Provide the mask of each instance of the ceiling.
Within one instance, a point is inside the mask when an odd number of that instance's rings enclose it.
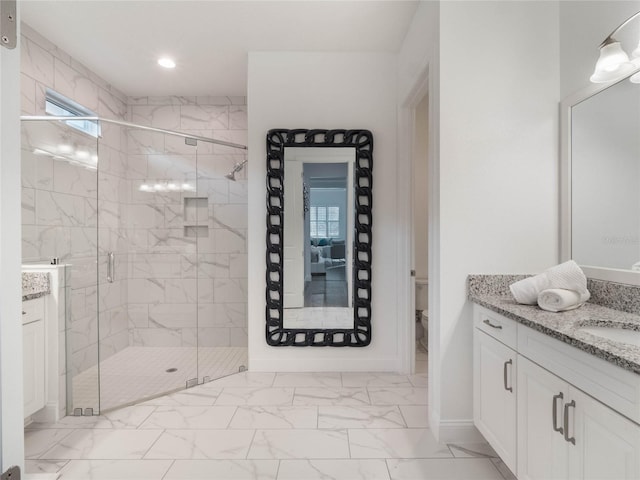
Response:
[[[417,7],[417,1],[392,0],[388,1],[368,0],[353,1],[337,0],[258,1],[122,0],[99,1],[89,0],[24,0],[21,4],[21,15],[24,22],[128,96],[185,95],[216,95],[245,96],[247,86],[247,53],[251,51],[397,52]],[[173,56],[178,66],[172,70],[166,70],[155,64],[160,55]]]

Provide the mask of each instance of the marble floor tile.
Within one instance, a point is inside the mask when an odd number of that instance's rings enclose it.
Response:
[[[322,406],[318,407],[318,428],[330,429],[351,428],[407,428],[400,411],[397,405],[391,406]]]
[[[410,375],[407,377],[411,384],[415,387],[422,387],[426,388],[428,385],[428,378],[426,373],[417,373],[414,375]]]
[[[73,431],[52,448],[40,456],[40,458],[49,459],[141,459],[145,453],[158,438],[162,432],[161,430],[134,430],[80,429]]]
[[[35,459],[41,457],[45,452],[71,434],[75,431],[71,429],[41,429],[37,430],[29,430],[25,431],[25,459]],[[59,457],[64,458],[68,457]]]
[[[276,480],[276,476],[278,472],[278,460],[176,460],[163,479],[164,480],[209,480],[213,479],[236,480]]]
[[[126,407],[106,413],[98,417],[92,428],[126,429],[130,428],[134,429],[140,426],[154,411],[157,408],[153,406],[129,406],[131,407]]]
[[[144,459],[245,459],[254,435],[254,430],[166,430],[158,439],[145,455]]]
[[[140,429],[222,429],[226,428],[235,412],[236,407],[232,406],[159,406],[148,417],[140,427]]]
[[[201,387],[197,387],[148,400],[139,405],[165,406],[212,406],[222,390],[220,387],[211,388]]]
[[[261,405],[265,406],[278,405],[292,405],[294,388],[290,387],[225,387],[216,400],[215,405]]]
[[[281,460],[278,475],[278,480],[389,480],[389,475],[387,467],[384,460],[380,459],[366,460],[345,459],[317,460],[319,459],[307,460]]]
[[[277,373],[274,381],[273,386],[288,387],[341,387],[342,385],[341,373],[323,372],[301,373],[290,373]]]
[[[370,405],[370,400],[366,388],[362,387],[347,388],[317,387],[296,387],[293,400],[293,405]]]
[[[368,390],[372,405],[427,405],[427,388],[403,387],[395,388],[387,387],[368,387]]]
[[[349,458],[349,446],[346,430],[333,430],[299,429],[297,430],[257,430],[247,458],[254,459],[281,459],[285,458],[296,459],[330,458],[334,459]]]
[[[429,429],[349,429],[349,439],[351,458],[431,458],[454,457],[445,444],[438,443]]]
[[[39,474],[43,473],[47,474],[56,473],[60,471],[68,462],[68,460],[39,460],[36,459],[32,460],[25,460],[25,473],[30,474]]]
[[[317,428],[318,424],[318,409],[314,406],[241,406],[237,408],[228,428],[233,429],[289,429],[293,428],[302,429]]]
[[[163,479],[172,462],[171,460],[71,460],[61,471],[60,480],[159,480]]]
[[[501,475],[489,459],[466,459],[462,460],[450,459],[389,459],[387,462],[392,480],[499,480],[503,480]]]
[[[66,416],[53,423],[41,423],[35,422],[25,426],[25,431],[45,429],[67,429],[88,428],[92,428],[100,420],[100,416]]]
[[[360,387],[379,386],[383,387],[387,386],[402,387],[412,387],[411,383],[406,375],[402,375],[390,373],[373,373],[347,372],[342,374],[343,387]]]
[[[226,387],[265,387],[272,386],[276,375],[275,373],[267,372],[249,372],[247,371],[217,379],[194,388],[199,390],[216,389]]]
[[[429,428],[427,405],[400,405],[399,407],[406,424],[410,428]]]
[[[480,457],[497,458],[498,456],[494,449],[486,442],[480,443],[456,443],[458,444],[449,443],[448,446],[454,456],[458,458],[469,458]]]

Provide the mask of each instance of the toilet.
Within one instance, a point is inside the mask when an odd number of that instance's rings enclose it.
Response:
[[[428,328],[428,278],[416,278],[415,283],[415,296],[416,322],[416,340],[420,342],[423,347],[427,350]]]

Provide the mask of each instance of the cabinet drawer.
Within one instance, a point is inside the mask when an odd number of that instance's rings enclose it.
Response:
[[[22,325],[27,324],[36,321],[44,319],[44,297],[39,298],[22,302]]]
[[[517,322],[482,307],[474,306],[474,323],[475,327],[511,348],[516,349],[517,343]]]

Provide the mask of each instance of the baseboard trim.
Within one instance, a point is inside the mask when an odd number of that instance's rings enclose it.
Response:
[[[440,420],[435,429],[432,425],[432,430],[440,443],[471,443],[486,442],[484,438],[475,426],[472,420]]]

